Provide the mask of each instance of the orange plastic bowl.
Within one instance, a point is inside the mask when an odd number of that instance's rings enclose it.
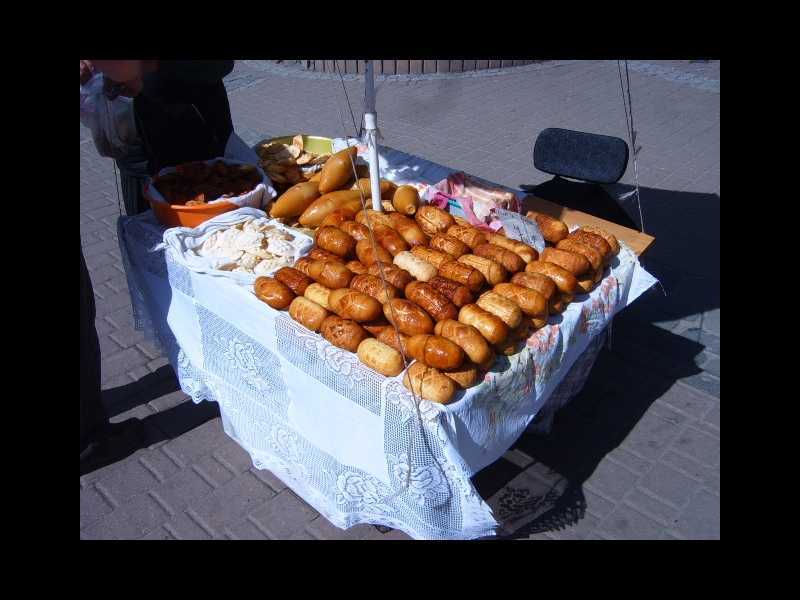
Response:
[[[150,204],[158,221],[162,224],[171,227],[175,227],[179,226],[193,228],[216,216],[239,208],[238,206],[229,202],[219,202],[211,204],[191,206],[177,205],[172,205],[161,202],[157,202],[149,199]]]

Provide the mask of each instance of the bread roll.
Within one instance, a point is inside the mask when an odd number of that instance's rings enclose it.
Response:
[[[441,404],[447,404],[451,402],[456,391],[456,386],[455,382],[438,371],[419,362],[414,362],[407,370],[403,378],[403,385],[417,396],[429,401]]]
[[[435,234],[430,241],[430,248],[443,252],[454,258],[457,258],[470,252],[470,248],[465,243],[454,237],[444,234]]]
[[[378,224],[373,227],[373,232],[377,241],[394,257],[401,252],[409,250],[409,245],[405,240],[398,232],[391,228]]]
[[[344,288],[332,290],[328,298],[328,303],[331,310],[343,318],[353,320],[358,322],[371,321],[378,318],[382,313],[382,306],[377,300],[366,294],[357,290]]]
[[[545,240],[550,243],[555,244],[567,237],[569,230],[565,223],[550,216],[536,211],[530,211],[525,215],[536,222],[540,229]]]
[[[322,249],[317,246],[313,246],[306,257],[312,260],[324,260],[331,261],[340,262],[344,264],[344,259],[337,255]]]
[[[321,329],[321,335],[333,345],[351,352],[356,353],[360,343],[369,336],[368,334],[359,324],[352,320],[347,320],[335,315],[330,315],[322,322]]]
[[[391,263],[393,259],[391,255],[376,239],[375,246],[370,239],[364,239],[356,243],[356,253],[360,262],[368,267],[378,261]]]
[[[347,287],[354,274],[341,262],[314,260],[308,266],[308,276],[317,282],[333,290]]]
[[[592,271],[581,276],[577,278],[578,289],[577,293],[583,293],[587,294],[591,292],[597,285],[594,278],[596,272]]]
[[[348,234],[334,226],[327,225],[319,228],[316,233],[315,239],[316,245],[320,248],[341,258],[345,257],[353,252],[357,241]]]
[[[506,236],[494,233],[486,233],[487,242],[501,247],[516,254],[526,263],[530,262],[537,259],[539,255],[536,249],[520,241],[509,238]]]
[[[475,301],[473,295],[467,287],[449,279],[438,275],[427,282],[431,286],[453,303],[458,308]]]
[[[272,218],[283,218],[296,217],[301,215],[320,195],[318,182],[302,182],[292,186],[279,196],[272,206],[269,213]]]
[[[377,225],[381,225],[385,227],[391,227],[391,220],[388,214],[372,209],[366,209],[358,212],[355,217],[355,221],[361,224],[374,229]]]
[[[439,369],[455,369],[463,363],[464,353],[460,347],[451,341],[440,336],[425,334],[411,336],[408,341],[408,352],[414,359],[427,365]]]
[[[541,260],[544,262],[552,263],[557,265],[568,271],[577,277],[590,271],[591,266],[587,259],[579,254],[550,247],[546,247],[541,254]]]
[[[330,310],[330,306],[328,301],[331,290],[328,288],[318,283],[313,283],[305,288],[304,297],[305,297],[326,309],[326,310]]]
[[[257,298],[277,310],[283,310],[289,307],[295,296],[295,295],[289,287],[279,281],[269,277],[259,276],[254,283],[254,292]]]
[[[455,224],[455,222],[450,214],[434,206],[426,205],[418,208],[415,214],[415,219],[425,234],[432,236],[437,234],[446,232],[449,227]]]
[[[468,304],[461,308],[458,320],[463,323],[474,326],[488,342],[492,344],[496,344],[500,343],[508,336],[509,330],[508,326],[498,317],[475,304]]]
[[[357,354],[361,362],[381,374],[388,377],[393,377],[400,374],[404,367],[403,359],[399,352],[393,348],[375,339],[367,338],[360,342],[357,350]]]
[[[310,330],[317,332],[320,330],[322,323],[329,314],[326,309],[312,301],[302,296],[297,296],[292,302],[289,308],[289,313],[292,318]]]
[[[319,183],[319,189],[322,194],[340,189],[347,184],[350,180],[354,179],[353,172],[355,160],[357,156],[357,150],[355,146],[351,146],[336,153],[329,157],[322,168]]]
[[[512,329],[518,326],[522,321],[522,313],[520,308],[512,301],[494,291],[489,291],[479,297],[476,303],[479,307],[499,317],[508,327]]]
[[[386,281],[394,286],[400,291],[404,290],[407,284],[413,281],[413,277],[405,270],[388,263],[377,262],[368,267],[368,273],[376,276],[385,278]]]
[[[469,361],[465,361],[461,366],[455,369],[451,370],[442,371],[442,374],[453,380],[459,388],[466,389],[479,383],[479,367],[475,364]]]
[[[508,273],[502,265],[491,259],[470,254],[459,257],[458,262],[465,264],[474,268],[481,272],[488,284],[492,286],[508,279]]]
[[[434,266],[422,259],[407,251],[398,253],[394,258],[394,265],[407,271],[415,278],[421,281],[427,281],[436,276],[438,270]]]
[[[360,199],[360,193],[347,190],[345,191],[336,191],[324,194],[312,202],[301,215],[299,219],[300,224],[304,227],[313,228],[319,227],[323,220],[332,212],[350,202],[356,201]]]
[[[616,237],[612,234],[601,228],[589,226],[581,226],[578,231],[583,231],[601,236],[609,245],[613,254],[616,255],[619,253],[620,249],[619,243]]]
[[[305,256],[298,259],[295,263],[293,268],[305,275],[308,276],[309,266],[316,260],[306,256]]]
[[[541,261],[533,261],[526,266],[526,272],[531,273],[537,273],[550,277],[561,292],[566,293],[574,294],[578,288],[577,281],[573,274],[559,266],[552,263]]]
[[[353,184],[352,189],[361,191],[366,199],[371,199],[372,190],[371,185],[371,179],[367,177],[368,178],[359,178],[355,184]],[[379,179],[379,186],[381,197],[390,197],[397,189],[397,185],[390,181],[383,179]]]
[[[407,299],[417,304],[437,321],[457,318],[458,310],[456,306],[434,288],[428,284],[420,281],[412,281],[406,287],[404,291]]]
[[[392,197],[392,204],[397,212],[407,215],[414,215],[420,204],[420,200],[418,192],[414,186],[408,185],[402,185],[397,188]]]
[[[523,273],[517,273],[511,278],[511,283],[537,292],[543,296],[548,303],[558,289],[554,281],[549,277],[540,273],[527,271]]]
[[[592,247],[600,253],[603,258],[603,263],[608,264],[614,256],[614,254],[611,247],[605,239],[599,235],[580,229],[579,229],[569,235],[568,238],[583,243]]]
[[[593,271],[595,271],[603,266],[603,259],[601,254],[592,247],[585,244],[575,239],[567,238],[566,239],[559,241],[556,247],[558,249],[582,255],[590,264]]]
[[[462,349],[472,362],[480,364],[485,362],[492,356],[492,352],[485,338],[474,326],[454,320],[445,320],[436,324],[434,333],[447,339],[458,345]]]
[[[421,307],[410,301],[402,299],[394,299],[383,305],[383,312],[386,319],[402,333],[410,336],[420,334],[432,333],[434,329],[434,323],[432,319]]]
[[[385,285],[379,276],[368,274],[362,274],[353,278],[350,283],[351,288],[366,294],[374,298],[382,304],[390,300],[401,296],[400,291],[387,281]]]
[[[500,264],[511,274],[524,270],[526,264],[519,255],[514,252],[493,244],[489,243],[479,246],[473,250],[476,256],[488,258]]]
[[[357,260],[351,260],[344,265],[352,272],[357,275],[364,274],[368,272],[368,268],[364,264]]]
[[[508,299],[516,304],[524,314],[533,317],[542,317],[546,319],[548,312],[548,300],[541,294],[533,290],[511,283],[499,283],[493,289],[494,292]]]
[[[322,220],[320,227],[331,226],[340,228],[341,224],[348,221],[352,221],[355,215],[356,210],[349,208],[345,206],[335,209]]]
[[[455,225],[450,226],[447,230],[446,234],[461,241],[471,249],[473,249],[482,244],[487,243],[487,240],[484,234],[476,228],[469,226]]]
[[[438,269],[444,263],[454,260],[452,256],[441,251],[422,246],[416,246],[411,249],[411,253],[415,256],[429,263]]]
[[[427,245],[429,240],[417,223],[412,219],[398,213],[386,213],[391,225],[404,239],[410,246]]]
[[[456,282],[468,288],[471,292],[476,293],[486,284],[486,280],[482,273],[477,269],[471,266],[455,261],[451,261],[441,265],[438,270],[438,275]]]
[[[342,231],[354,238],[357,242],[363,240],[369,239],[369,231],[365,225],[349,220],[341,223],[339,227]]]
[[[387,329],[395,329],[391,325],[385,318],[382,314],[379,318],[371,321],[363,322],[359,323],[364,329],[372,335],[377,336],[382,332]]]
[[[398,332],[395,328],[390,325],[381,331],[376,337],[380,341],[395,349],[408,359],[412,358],[408,351],[408,341],[411,337]]]
[[[302,296],[307,288],[314,281],[305,274],[297,269],[290,267],[282,267],[274,274],[274,278],[289,288],[295,295]]]

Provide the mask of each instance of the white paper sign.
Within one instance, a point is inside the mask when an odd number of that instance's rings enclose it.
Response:
[[[546,245],[542,234],[536,222],[518,213],[503,209],[497,208],[494,211],[495,216],[502,222],[505,233],[507,237],[521,241],[535,248],[540,254]]]

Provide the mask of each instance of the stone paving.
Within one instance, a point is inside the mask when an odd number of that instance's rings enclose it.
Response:
[[[703,539],[720,537],[720,301],[719,294],[720,130],[719,62],[632,61],[629,66],[639,157],[639,174],[645,230],[658,239],[643,264],[663,282],[615,319],[610,349],[603,349],[583,392],[558,415],[550,436],[524,435],[505,457],[476,476],[475,485],[493,507],[528,481],[567,480],[563,514],[548,515],[512,536],[535,539]],[[112,161],[98,156],[87,132],[81,127],[81,238],[96,297],[105,400],[115,421],[134,416],[144,420],[149,436],[147,445],[126,459],[80,478],[80,539],[408,539],[399,531],[382,532],[366,524],[344,531],[335,528],[267,471],[256,470],[243,450],[223,433],[216,403],[193,404],[180,390],[168,362],[132,328],[129,297],[114,226],[120,213]],[[548,126],[627,137],[616,61],[554,61],[477,75],[380,78],[377,84],[379,125],[386,145],[510,186],[541,183],[550,177],[533,169],[531,151],[537,133]],[[354,132],[339,78],[262,61],[240,61],[227,81],[236,131],[250,144],[266,137],[302,132],[333,137]],[[359,120],[364,85],[351,77],[343,82]],[[629,165],[620,190],[633,183],[633,165]],[[638,210],[628,199],[624,207],[638,223]]]

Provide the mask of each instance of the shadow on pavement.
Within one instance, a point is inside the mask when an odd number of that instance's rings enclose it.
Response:
[[[506,530],[504,537],[521,538],[578,524],[585,517],[586,503],[582,487],[608,453],[625,441],[655,401],[662,397],[680,379],[719,396],[718,383],[704,383],[696,358],[704,352],[703,316],[720,308],[719,266],[720,200],[719,195],[640,188],[646,231],[657,239],[641,263],[662,282],[663,290],[657,285],[614,318],[611,349],[603,348],[582,391],[556,415],[549,436],[524,433],[511,449],[520,451],[535,461],[523,468],[504,458],[475,475],[473,481],[479,493],[485,498]],[[630,440],[641,454],[655,457],[660,451],[659,433],[648,426],[644,432],[636,432]],[[640,222],[635,201],[621,206],[636,223]],[[664,420],[664,428],[674,427]]]

